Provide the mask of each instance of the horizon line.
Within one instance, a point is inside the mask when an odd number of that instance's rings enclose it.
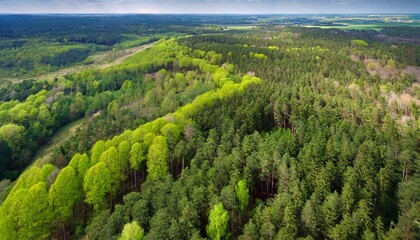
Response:
[[[369,13],[357,12],[352,13],[342,12],[331,12],[309,13],[298,13],[300,12],[292,13],[204,13],[206,12],[200,13],[194,13],[160,12],[152,12],[144,13],[140,12],[136,13],[129,13],[114,12],[116,13],[108,12],[73,12],[75,13],[69,12],[0,12],[0,15],[296,15],[300,14],[305,15],[318,15],[322,14],[327,15],[337,14],[348,15],[404,15],[416,15],[420,14],[420,12],[414,13],[383,12],[373,12]]]

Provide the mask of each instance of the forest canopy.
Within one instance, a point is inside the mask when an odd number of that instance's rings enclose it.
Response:
[[[121,29],[109,19],[109,39],[99,42],[103,33],[80,30],[83,19],[64,34],[61,30],[53,31],[19,28],[5,31],[8,39],[0,41],[10,53],[9,58],[18,61],[19,51],[28,48],[28,53],[52,43],[54,53],[43,52],[46,64],[63,61],[62,67],[78,62],[97,48],[123,48],[154,41],[151,47],[133,54],[117,64],[101,68],[88,68],[67,74],[51,81],[28,79],[0,86],[0,137],[0,179],[13,179],[13,184],[1,188],[0,223],[0,239],[419,239],[420,162],[419,77],[415,70],[420,68],[419,45],[404,42],[397,44],[378,41],[370,31],[271,26],[267,25],[239,30],[196,25],[194,20],[180,28],[163,24],[173,21],[161,16],[156,24],[146,19],[142,29],[134,28],[136,16],[127,16],[121,23],[128,23]],[[65,127],[78,122],[76,130],[70,132],[46,155],[34,159],[34,155]],[[27,35],[55,39],[54,42],[25,44]],[[106,29],[106,25],[96,25],[90,21],[85,22],[87,29]],[[137,31],[153,32],[160,35],[139,36]],[[74,62],[66,62],[71,56],[65,54],[75,54]],[[183,36],[171,37],[174,29]],[[229,23],[235,18],[231,16],[223,20]],[[21,71],[10,67],[9,72]],[[255,21],[244,17],[241,21]],[[80,31],[80,35],[69,34]]]

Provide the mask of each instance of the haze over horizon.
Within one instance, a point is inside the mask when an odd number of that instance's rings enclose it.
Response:
[[[0,13],[122,13],[166,13],[189,14],[299,14],[326,14],[330,13],[357,14],[381,14],[394,13],[407,14],[420,13],[420,0],[308,0],[233,0],[228,2],[221,0],[122,0],[10,0],[2,0],[0,3]]]

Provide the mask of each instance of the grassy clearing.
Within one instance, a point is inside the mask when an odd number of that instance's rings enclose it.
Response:
[[[38,150],[33,159],[35,160],[33,164],[41,166],[45,164],[50,163],[53,161],[52,156],[53,151],[58,147],[72,135],[76,133],[78,128],[85,122],[84,118],[77,120],[70,123],[60,128],[51,138],[49,142],[44,145]]]

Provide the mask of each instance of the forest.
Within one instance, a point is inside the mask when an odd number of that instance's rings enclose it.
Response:
[[[378,40],[376,31],[311,28],[296,26],[277,26],[273,17],[231,16],[227,17],[183,15],[130,16],[64,17],[60,21],[76,22],[68,29],[42,23],[50,17],[21,16],[14,29],[0,25],[0,32],[5,33],[0,41],[0,72],[6,76],[29,76],[22,69],[37,77],[36,69],[48,67],[42,71],[48,73],[83,61],[94,52],[128,48],[152,42],[152,46],[106,68],[86,69],[52,79],[27,79],[0,85],[0,181],[0,239],[300,239],[420,239],[420,45],[411,41],[392,42]],[[34,155],[61,128],[81,118],[84,122],[60,144],[54,148],[49,158],[35,159]],[[219,26],[235,24],[240,26],[257,22],[261,24],[251,28],[225,28]],[[40,28],[28,28],[22,23],[31,17]],[[32,54],[31,68],[25,68],[23,57]],[[381,35],[393,30],[387,27]],[[8,21],[14,17],[0,16]],[[103,18],[102,24],[94,22]]]

